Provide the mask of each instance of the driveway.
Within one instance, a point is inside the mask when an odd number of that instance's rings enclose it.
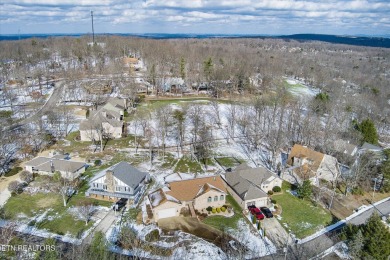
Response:
[[[105,234],[118,217],[119,218],[120,218],[121,212],[116,212],[113,210],[109,210],[108,212],[103,218],[100,222],[90,234],[84,239],[82,243],[85,244],[90,244],[92,240],[95,233],[99,231],[100,231],[104,234]]]
[[[0,206],[1,206],[5,205],[11,194],[8,189],[8,186],[11,181],[15,181],[15,180],[20,182],[19,173],[9,177],[3,177],[5,176],[0,177]]]
[[[267,218],[263,220],[263,225],[266,230],[266,236],[273,242],[275,246],[279,247],[285,247],[287,240],[288,235],[287,231],[286,231],[275,217],[273,218]],[[291,243],[291,238],[290,241]]]

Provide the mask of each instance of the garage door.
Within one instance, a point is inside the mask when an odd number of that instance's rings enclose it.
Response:
[[[157,215],[158,219],[166,218],[175,216],[176,214],[176,208],[169,208],[167,209],[159,210]]]

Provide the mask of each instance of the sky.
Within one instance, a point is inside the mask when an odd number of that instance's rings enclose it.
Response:
[[[91,33],[91,10],[94,14],[94,21],[95,33],[183,33],[206,34],[242,34],[285,35],[301,33],[348,35],[390,35],[390,0],[355,0],[351,1],[325,0],[0,0],[0,34],[67,33]]]

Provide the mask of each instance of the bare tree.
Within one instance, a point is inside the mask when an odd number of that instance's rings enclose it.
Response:
[[[87,202],[83,203],[79,203],[77,207],[77,210],[78,212],[85,222],[85,225],[87,225],[94,211],[94,207],[91,203]]]

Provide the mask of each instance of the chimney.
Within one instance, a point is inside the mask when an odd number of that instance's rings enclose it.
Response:
[[[114,182],[113,171],[111,170],[107,170],[106,172],[106,176],[105,183],[107,186],[107,191],[112,192],[114,192]]]

